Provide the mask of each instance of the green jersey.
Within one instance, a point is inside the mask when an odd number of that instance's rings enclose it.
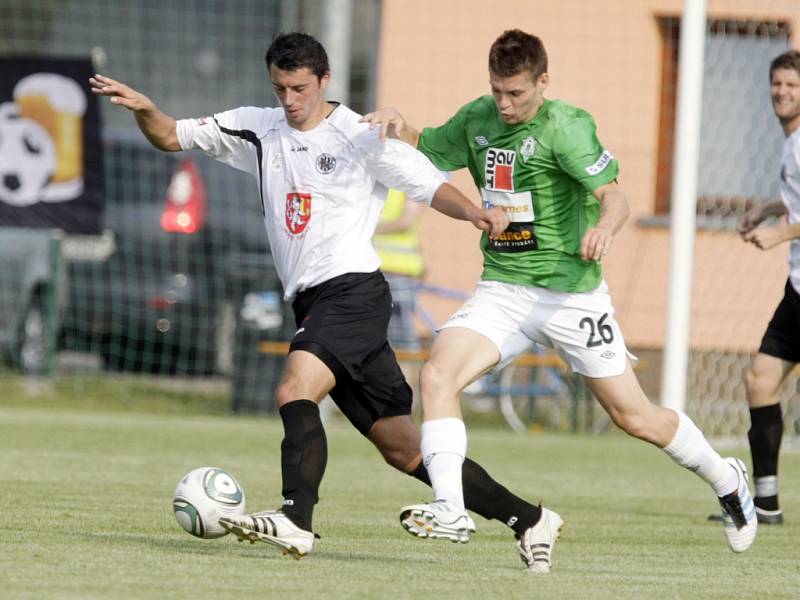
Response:
[[[480,240],[484,258],[483,279],[536,286],[571,292],[590,291],[599,285],[602,275],[599,261],[583,261],[580,256],[580,244],[585,231],[596,224],[599,217],[599,203],[591,193],[599,187],[616,179],[619,169],[618,163],[597,139],[594,120],[587,112],[563,102],[546,100],[533,119],[525,123],[509,125],[502,120],[491,96],[484,96],[464,106],[441,127],[423,129],[417,147],[439,168],[446,171],[468,168],[476,185],[480,190],[485,207],[501,206],[510,217],[511,224],[498,240],[490,240],[485,232]]]

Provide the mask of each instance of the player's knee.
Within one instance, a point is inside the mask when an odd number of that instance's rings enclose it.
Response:
[[[774,382],[767,374],[760,372],[752,366],[746,369],[744,375],[744,380],[750,404],[761,405],[768,401],[768,399],[776,394],[779,386],[780,382]]]
[[[398,470],[406,473],[411,472],[419,461],[419,449],[410,447],[408,448],[401,448],[381,449],[381,453],[386,463],[390,466]]]
[[[286,404],[294,400],[300,399],[299,390],[288,380],[282,380],[278,385],[275,391],[275,398],[277,407],[280,408]]]
[[[452,390],[453,386],[454,377],[434,362],[426,362],[420,370],[420,390],[424,397],[438,397],[459,390]]]

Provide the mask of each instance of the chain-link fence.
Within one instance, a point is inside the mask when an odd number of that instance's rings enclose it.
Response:
[[[255,183],[250,178],[198,155],[159,154],[143,139],[128,112],[103,101],[99,106],[103,211],[98,234],[68,235],[62,240],[65,280],[57,343],[60,350],[95,357],[107,370],[232,377],[241,410],[256,410],[269,395],[282,358],[257,351],[258,341],[286,341],[294,329],[269,257]],[[553,96],[589,109],[597,118],[600,136],[620,159],[635,217],[616,242],[606,270],[627,339],[634,348],[661,349],[664,285],[674,129],[680,4],[647,0],[633,13],[614,3],[590,18],[578,2],[525,3],[513,2],[514,20],[481,3],[353,0],[349,102],[359,112],[374,108],[378,97],[407,111],[415,125],[435,124],[478,94],[488,93],[484,66],[489,43],[503,28],[518,25],[542,36],[551,54]],[[779,277],[785,277],[783,249],[766,256],[745,253],[732,228],[747,206],[775,197],[783,136],[769,104],[768,62],[788,46],[799,17],[790,10],[769,10],[743,2],[736,16],[709,13],[704,75],[695,300],[687,411],[714,436],[742,435],[748,423],[742,376],[779,296]],[[124,2],[117,0],[30,0],[24,3],[0,0],[0,57],[83,59],[96,71],[120,79],[152,97],[164,111],[177,117],[199,116],[242,105],[275,105],[264,66],[264,51],[278,30],[301,29],[320,36],[330,2],[277,0]],[[423,249],[431,281],[469,290],[476,277],[453,224],[429,221],[423,225]],[[16,355],[26,328],[4,316],[0,343]],[[800,406],[794,377],[782,390],[790,431],[800,419]],[[47,281],[32,284],[17,309],[48,297]],[[0,182],[23,189],[21,180],[0,174]],[[599,56],[588,52],[589,46],[605,49]],[[0,272],[0,284],[15,279]],[[658,372],[656,357],[647,369]]]
[[[258,341],[287,341],[295,327],[271,262],[257,188],[251,177],[200,156],[162,153],[152,148],[138,130],[130,112],[104,101],[99,103],[100,153],[90,169],[102,172],[98,231],[85,235],[68,234],[62,244],[67,285],[55,319],[59,324],[56,343],[61,356],[80,366],[99,363],[107,371],[169,375],[233,377],[236,410],[262,410],[271,407],[272,390],[283,361],[282,354],[260,354]],[[163,111],[177,118],[203,116],[238,106],[275,106],[264,60],[265,51],[277,31],[303,29],[319,36],[325,7],[322,2],[178,0],[135,2],[112,0],[33,0],[29,2],[0,2],[0,54],[13,66],[32,63],[40,72],[61,69],[67,60],[87,63],[85,76],[75,76],[86,129],[93,101],[86,79],[93,72],[113,77],[150,96]],[[17,309],[3,312],[4,350],[19,367],[24,346],[45,333],[25,324],[28,307],[40,307],[53,285],[45,276],[21,289],[17,272],[26,264],[17,260],[14,270],[5,270],[0,287],[16,290]],[[359,110],[373,101],[375,45],[379,3],[369,0],[352,3],[352,20],[362,33],[352,45],[350,104]],[[13,116],[46,124],[51,114],[26,115],[19,81],[6,81],[10,96],[3,99]],[[28,224],[34,227],[56,226],[38,212]],[[24,368],[32,373],[47,370],[48,356]],[[58,92],[49,92],[47,111],[64,103]],[[24,209],[17,191],[11,219]],[[86,151],[86,137],[79,134],[75,143]],[[20,179],[6,180],[11,194]],[[56,162],[61,160],[61,148],[55,141]],[[0,79],[13,77],[9,68]]]

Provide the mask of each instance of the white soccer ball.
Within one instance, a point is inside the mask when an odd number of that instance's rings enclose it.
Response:
[[[175,516],[180,526],[191,535],[208,539],[222,537],[228,533],[218,522],[219,518],[245,514],[245,494],[238,482],[225,470],[214,467],[202,467],[193,470],[184,476],[177,485],[173,498],[173,508]]]

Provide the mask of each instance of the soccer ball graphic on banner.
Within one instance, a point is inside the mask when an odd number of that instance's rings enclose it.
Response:
[[[231,475],[222,469],[214,467],[202,467],[193,470],[184,476],[177,485],[173,497],[173,508],[175,516],[180,526],[193,536],[209,539],[221,537],[229,533],[217,523],[220,517],[245,514],[245,495],[240,485]]]

